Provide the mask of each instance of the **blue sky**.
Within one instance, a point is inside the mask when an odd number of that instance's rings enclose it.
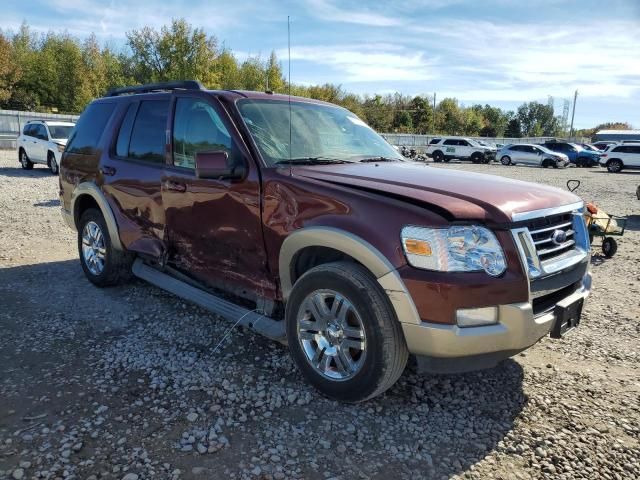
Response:
[[[563,98],[571,99],[575,90],[579,90],[575,123],[577,128],[589,127],[605,121],[627,121],[640,128],[640,0],[480,0],[400,0],[393,2],[360,2],[348,0],[275,0],[222,2],[201,0],[128,1],[120,0],[4,0],[0,20],[1,30],[16,30],[24,19],[37,31],[64,30],[81,38],[94,31],[101,41],[124,47],[126,31],[147,25],[157,27],[169,22],[172,17],[182,17],[212,34],[241,57],[258,54],[265,57],[274,49],[286,61],[286,16],[291,15],[292,43],[292,82],[311,84],[331,82],[357,93],[386,93],[398,91],[409,95],[436,92],[439,100],[447,96],[457,97],[463,104],[487,103],[512,110],[525,101],[547,102],[548,95],[555,96],[557,112],[561,112]]]

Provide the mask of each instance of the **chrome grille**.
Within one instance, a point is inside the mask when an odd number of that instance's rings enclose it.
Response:
[[[571,212],[563,213],[539,218],[528,221],[526,225],[536,250],[539,261],[543,262],[558,257],[575,248],[576,241],[573,226],[573,220],[574,216]]]

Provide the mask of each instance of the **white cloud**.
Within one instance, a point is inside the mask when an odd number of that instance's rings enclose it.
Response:
[[[329,67],[335,71],[335,75],[342,80],[350,82],[411,81],[427,80],[433,77],[431,65],[422,52],[415,51],[409,52],[399,46],[383,44],[363,44],[365,45],[327,46],[297,46],[291,50],[292,61],[298,60],[310,62]],[[277,54],[282,58],[286,58],[287,51],[281,51]]]
[[[308,13],[320,19],[335,22],[349,23],[380,27],[398,26],[402,24],[402,20],[394,17],[372,12],[364,8],[359,10],[349,9],[338,6],[329,0],[307,0],[308,9]]]

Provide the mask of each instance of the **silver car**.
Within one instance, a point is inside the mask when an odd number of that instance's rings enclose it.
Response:
[[[502,147],[498,153],[497,157],[503,165],[523,164],[544,167],[551,167],[555,168],[568,166],[569,162],[568,156],[564,154],[552,151],[541,145],[533,144],[510,144]]]

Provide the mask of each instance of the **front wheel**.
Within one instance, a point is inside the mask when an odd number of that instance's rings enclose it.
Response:
[[[328,397],[345,402],[361,402],[381,394],[393,385],[402,373],[407,363],[408,351],[400,324],[385,293],[372,275],[360,265],[348,262],[335,262],[314,267],[303,275],[295,284],[287,305],[286,314],[288,344],[297,366],[308,382]]]
[[[507,166],[512,164],[511,158],[510,157],[505,155],[505,156],[502,157],[500,161],[501,161],[502,165],[503,165]]]
[[[128,252],[118,250],[113,247],[107,227],[102,214],[99,210],[91,208],[82,213],[78,227],[78,249],[82,267],[87,278],[94,284],[100,287],[119,284],[129,279],[131,274],[131,267],[135,256]]]
[[[59,166],[54,154],[50,152],[49,152],[48,156],[48,160],[47,162],[50,172],[54,175],[58,175],[59,171]]]

